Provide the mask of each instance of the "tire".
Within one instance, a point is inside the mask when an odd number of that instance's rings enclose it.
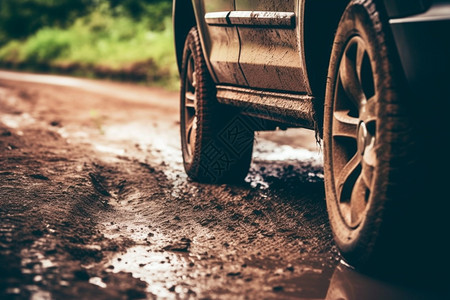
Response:
[[[251,161],[254,136],[254,131],[243,116],[232,108],[219,104],[216,98],[216,92],[215,85],[209,73],[202,50],[198,30],[194,26],[187,35],[183,52],[181,75],[180,104],[181,145],[185,171],[191,179],[201,182],[211,183],[238,182],[243,180],[248,172]]]
[[[340,21],[335,38],[330,61],[325,99],[324,118],[324,165],[327,208],[334,239],[343,257],[354,266],[362,268],[381,268],[387,264],[398,263],[405,254],[405,247],[411,246],[414,233],[409,231],[414,223],[412,209],[413,205],[412,188],[407,189],[414,181],[414,167],[417,160],[415,148],[414,136],[404,94],[393,49],[390,45],[390,35],[380,17],[380,13],[372,0],[354,0],[348,5]]]

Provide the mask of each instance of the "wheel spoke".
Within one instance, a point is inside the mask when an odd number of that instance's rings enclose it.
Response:
[[[185,131],[186,139],[187,144],[189,145],[190,140],[190,136],[192,128],[193,123],[192,122],[193,119],[192,119],[187,122]]]
[[[188,90],[185,94],[185,106],[190,108],[194,108],[195,110],[195,106],[196,94],[189,91]]]
[[[351,196],[350,205],[350,220],[349,224],[357,225],[361,220],[367,205],[366,199],[367,199],[368,188],[367,187],[362,176],[359,176],[354,185]]]
[[[196,136],[196,117],[192,117],[188,122],[187,126],[186,127],[186,141],[188,146],[188,150],[192,156],[195,146]]]
[[[372,179],[373,179],[374,167],[369,164],[366,163],[363,158],[361,175],[368,188],[371,189]]]
[[[340,81],[345,92],[348,97],[355,105],[355,106],[359,108],[362,102],[365,98],[365,96],[361,86],[360,81],[357,74],[355,58],[351,58],[352,54],[348,49],[345,55],[343,55],[341,63],[339,70]]]
[[[377,160],[375,148],[375,143],[376,141],[374,136],[368,136],[369,142],[366,147],[365,146],[364,153],[362,159],[362,177],[364,180],[368,188],[370,189],[372,181],[373,175]]]
[[[356,118],[349,116],[349,111],[335,111],[333,114],[333,125],[332,132],[334,137],[340,136],[341,137],[347,137],[351,138],[356,139],[357,135],[357,127],[359,120]]]
[[[377,118],[376,109],[377,100],[375,95],[365,102],[365,104],[361,107],[360,114],[360,119],[367,124],[371,122],[375,122]]]
[[[190,133],[192,130],[194,126],[195,120],[197,118],[193,117],[189,120],[188,120],[186,128],[187,140],[189,143],[189,137]]]
[[[357,49],[356,50],[356,68],[358,76],[358,82],[362,82],[362,76],[363,62],[366,51],[362,41],[358,41],[356,44]]]
[[[195,70],[194,69],[194,62],[193,57],[191,57],[188,62],[187,72],[187,76],[188,82],[191,87],[195,87],[194,82],[195,81],[194,74]]]
[[[336,177],[335,180],[335,184],[336,192],[340,202],[344,202],[347,200],[343,194],[344,186],[347,182],[353,178],[355,173],[360,165],[361,161],[361,157],[357,152],[343,168]]]

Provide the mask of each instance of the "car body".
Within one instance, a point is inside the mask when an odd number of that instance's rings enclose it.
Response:
[[[181,66],[182,51],[186,35],[192,26],[198,25],[203,49],[207,57],[208,68],[215,82],[226,87],[234,86],[245,88],[278,91],[306,95],[323,99],[325,92],[326,75],[335,31],[342,13],[349,1],[322,0],[316,1],[284,1],[282,7],[275,1],[185,1],[175,0],[173,18],[178,66]],[[449,11],[450,1],[415,0],[411,1],[397,0],[380,1],[389,18],[390,27],[395,40],[402,66],[410,88],[415,95],[427,95],[431,86],[437,85],[433,90],[441,90],[448,93],[448,88],[439,85],[444,83],[433,79],[440,78],[450,67],[449,60],[444,61],[440,59],[450,53],[450,46],[447,38],[437,39],[429,35],[430,32],[446,32],[450,30]],[[244,24],[253,17],[244,16],[239,24],[225,23],[229,20],[238,19],[239,11],[273,11],[275,17],[271,18],[272,25],[262,25],[256,22],[252,25]],[[295,20],[288,29],[276,24],[278,18],[285,17],[279,12],[289,12],[294,15]],[[310,128],[314,126],[310,112],[305,115],[301,125]],[[317,117],[319,131],[321,127],[320,116]],[[289,115],[288,110],[283,113]],[[278,30],[273,29],[278,26]]]
[[[384,233],[394,221],[385,221],[386,215],[379,213],[392,203],[401,203],[398,199],[407,197],[406,186],[417,180],[417,176],[407,177],[412,167],[423,164],[417,154],[423,150],[420,145],[439,146],[428,133],[447,126],[446,115],[450,94],[448,81],[450,66],[450,0],[359,0],[349,1],[327,0],[288,0],[284,1],[250,0],[185,1],[173,0],[173,17],[177,60],[181,76],[194,91],[191,96],[198,99],[197,80],[188,78],[182,67],[196,69],[201,63],[184,63],[185,57],[196,49],[186,52],[186,41],[192,27],[196,27],[200,53],[215,90],[207,95],[222,105],[235,108],[235,114],[250,117],[244,121],[253,130],[268,130],[276,128],[301,127],[315,130],[325,147],[325,177],[332,229],[339,248],[347,259],[356,265],[365,265],[381,259],[375,254],[364,255],[365,249],[371,254],[378,245],[390,243],[396,238]],[[353,66],[358,77],[356,84],[368,95],[354,108],[348,106],[346,98],[357,90],[351,81],[352,73],[345,73],[347,60],[355,52]],[[182,139],[199,143],[202,138],[198,128],[203,126],[203,119],[194,108],[189,126],[182,127]],[[358,193],[365,195],[359,212],[353,211],[345,218],[345,207],[351,206]],[[346,200],[329,200],[341,196],[350,177],[355,177]],[[190,168],[192,157],[186,160],[191,178],[207,182]],[[353,167],[350,152],[357,152],[360,165]],[[358,181],[366,181],[367,191],[358,190]],[[350,169],[341,183],[338,170]],[[352,141],[341,142],[341,137],[348,135],[350,129]],[[194,165],[199,146],[192,145]],[[401,160],[413,160],[414,164],[396,163]],[[405,217],[401,222],[410,226],[412,221]],[[188,89],[182,83],[182,103],[185,103],[183,92]],[[401,193],[391,186],[404,186]],[[397,142],[404,136],[409,137],[401,143]],[[368,71],[369,81],[363,78]],[[239,164],[249,163],[244,158]],[[433,99],[424,105],[424,99]],[[186,130],[198,132],[190,135]],[[198,69],[192,73],[198,77]]]

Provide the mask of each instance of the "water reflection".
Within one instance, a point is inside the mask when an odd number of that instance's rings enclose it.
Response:
[[[244,283],[248,287],[241,290],[242,294],[238,297],[253,299],[255,295],[272,299],[314,299],[337,300],[412,300],[449,299],[433,290],[423,290],[397,285],[361,274],[341,262],[331,273],[327,267],[320,269],[306,267],[292,276],[279,276],[278,280],[249,282]],[[231,291],[226,291],[231,286],[220,286],[226,282],[218,276],[210,276],[205,277],[205,273],[192,267],[192,258],[186,255],[150,251],[144,247],[137,246],[130,249],[124,254],[116,256],[110,263],[114,266],[114,272],[131,272],[133,276],[147,282],[148,286],[147,291],[154,295],[168,299],[174,299],[180,296],[187,296],[192,292],[190,288],[194,289],[198,295],[212,295],[219,298],[229,295]],[[253,290],[253,296],[243,291]],[[260,284],[259,291],[255,290],[256,284]],[[239,295],[239,291],[234,291],[233,295]],[[276,288],[271,287],[274,283]]]
[[[325,300],[377,300],[382,299],[391,300],[436,299],[443,299],[444,295],[440,295],[434,291],[416,290],[410,287],[403,287],[399,286],[361,274],[341,263],[336,268],[331,279]]]

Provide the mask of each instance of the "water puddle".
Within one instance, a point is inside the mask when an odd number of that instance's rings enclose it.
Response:
[[[148,283],[147,291],[152,294],[159,296],[157,297],[171,299],[176,297],[170,290],[177,285],[179,281],[188,274],[187,270],[190,262],[187,258],[181,255],[168,252],[157,252],[149,250],[146,246],[136,246],[128,249],[125,253],[117,255],[111,259],[109,263],[114,266],[113,273],[123,272],[131,272],[135,278],[138,278]],[[182,297],[184,295],[177,295]]]
[[[92,277],[89,279],[89,283],[93,284],[94,285],[98,286],[102,288],[106,288],[107,286],[107,284],[103,282],[101,278],[99,277]]]
[[[266,140],[262,139],[258,139],[254,146],[254,150],[253,159],[259,160],[270,161],[298,161],[306,163],[306,162],[310,163],[315,166],[323,166],[323,161],[321,153],[314,151],[309,150],[302,148],[295,148],[289,145],[280,145],[271,141]]]
[[[36,123],[36,121],[32,116],[27,113],[22,113],[24,114],[15,115],[7,114],[3,115],[0,117],[0,121],[8,127],[15,129],[22,128],[32,125]],[[21,136],[24,133],[21,131],[17,131],[17,134]]]
[[[101,152],[117,155],[125,155],[125,150],[123,149],[117,148],[115,147],[98,144],[94,144],[95,149]]]

